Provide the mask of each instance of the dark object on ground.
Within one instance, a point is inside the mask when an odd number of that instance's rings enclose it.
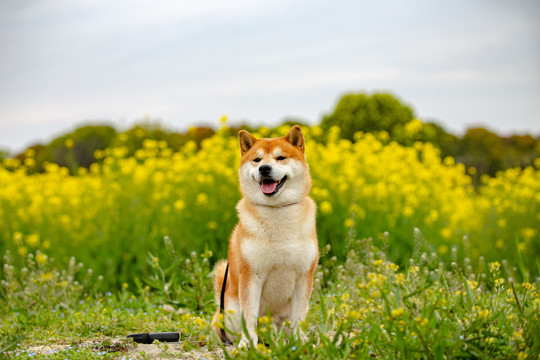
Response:
[[[161,333],[149,333],[131,334],[126,337],[129,338],[133,338],[134,342],[145,344],[152,344],[156,340],[163,342],[178,342],[180,338],[180,334],[177,332],[163,332]]]

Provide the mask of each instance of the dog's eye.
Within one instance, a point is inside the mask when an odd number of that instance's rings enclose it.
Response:
[[[278,162],[280,160],[284,160],[287,158],[283,156],[280,156],[278,157],[277,158]]]
[[[256,158],[252,161],[256,162],[260,162],[262,160],[260,158]]]

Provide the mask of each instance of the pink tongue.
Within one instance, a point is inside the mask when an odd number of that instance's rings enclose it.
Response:
[[[277,182],[269,182],[271,183],[266,182],[262,182],[261,187],[262,191],[266,194],[270,194],[274,192],[277,185]]]

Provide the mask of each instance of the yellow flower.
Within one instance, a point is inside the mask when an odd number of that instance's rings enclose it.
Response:
[[[24,165],[28,167],[29,168],[31,168],[35,166],[36,164],[36,162],[34,158],[25,158],[24,161]]]
[[[18,254],[22,257],[26,256],[28,252],[27,248],[24,246],[20,246],[22,247],[18,247]]]
[[[452,235],[452,230],[450,228],[446,227],[441,230],[441,236],[446,239],[449,239]]]
[[[206,250],[205,252],[200,255],[203,258],[209,258],[213,256],[213,252],[210,250]]]
[[[94,158],[98,160],[103,158],[105,155],[104,151],[100,149],[98,149],[94,151]]]
[[[487,309],[482,309],[484,310],[480,310],[477,315],[478,315],[479,318],[485,321],[487,321],[491,312],[491,311]]]
[[[398,265],[390,262],[389,261],[386,265],[386,269],[389,271],[394,272],[398,271],[399,267]]]
[[[437,251],[440,255],[444,255],[448,254],[449,250],[449,249],[447,245],[440,245],[437,249]]]
[[[123,146],[119,147],[117,147],[112,149],[112,156],[116,158],[121,158],[125,157],[128,153],[129,151],[127,147]]]
[[[522,284],[523,288],[529,290],[534,288],[534,287],[531,283],[527,282],[526,282]]]
[[[391,314],[392,318],[396,318],[402,316],[404,314],[404,310],[401,306],[400,308],[396,308],[392,309]]]
[[[21,232],[15,232],[14,231],[13,238],[14,243],[18,245],[22,243],[23,235]]]
[[[25,240],[28,245],[32,247],[36,247],[39,246],[40,242],[40,238],[38,234],[31,234],[26,236]]]
[[[176,210],[179,211],[183,210],[185,207],[185,203],[184,201],[179,199],[180,200],[176,200],[173,205]]]
[[[401,273],[396,275],[396,282],[398,285],[402,285],[405,281],[406,278],[404,274]]]
[[[205,193],[199,193],[196,198],[196,201],[195,201],[198,206],[203,206],[208,204],[208,195]]]
[[[489,263],[489,269],[491,273],[497,273],[499,271],[501,264],[497,261]]]
[[[537,235],[537,229],[529,228],[524,228],[521,230],[521,234],[524,239],[526,242],[529,241]]]
[[[523,330],[517,330],[513,333],[512,337],[512,341],[513,340],[518,343],[522,342],[523,338]]]
[[[320,205],[319,207],[320,211],[324,214],[328,214],[332,213],[333,210],[332,205],[329,201],[323,201]]]
[[[46,273],[40,274],[39,279],[42,282],[46,282],[52,280],[54,278],[54,274],[50,272],[48,272]]]
[[[364,316],[362,311],[351,310],[347,312],[347,318],[351,319],[352,320],[361,320],[365,317]],[[365,310],[363,307],[362,310]]]
[[[478,282],[473,280],[467,280],[467,282],[471,290],[475,290],[478,286]]]
[[[414,210],[413,208],[409,206],[405,206],[403,209],[403,215],[406,217],[410,217],[414,214]]]
[[[420,326],[425,327],[429,322],[429,320],[425,318],[421,317],[416,317],[415,320]]]
[[[374,261],[373,264],[376,267],[380,267],[382,265],[383,261],[384,260],[378,259]]]
[[[264,317],[259,318],[259,325],[263,326],[266,325],[273,323],[274,319],[272,317],[266,316],[262,316]]]
[[[426,223],[431,224],[435,222],[439,219],[439,214],[437,210],[433,209],[431,209],[428,216],[427,215],[426,220],[425,218]]]
[[[44,254],[38,251],[35,258],[37,264],[41,266],[45,265],[47,262],[47,256]]]
[[[143,140],[143,148],[148,149],[154,149],[158,148],[158,143],[156,140],[148,138]]]
[[[421,121],[417,119],[413,119],[405,125],[405,132],[406,132],[408,136],[412,137],[422,131],[422,129],[423,125]]]
[[[444,158],[443,162],[446,166],[450,166],[455,165],[455,161],[453,157],[449,156],[445,158]]]

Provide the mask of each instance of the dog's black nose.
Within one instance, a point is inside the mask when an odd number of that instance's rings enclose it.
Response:
[[[272,167],[270,165],[264,164],[259,167],[259,171],[262,176],[268,176],[272,170]]]

